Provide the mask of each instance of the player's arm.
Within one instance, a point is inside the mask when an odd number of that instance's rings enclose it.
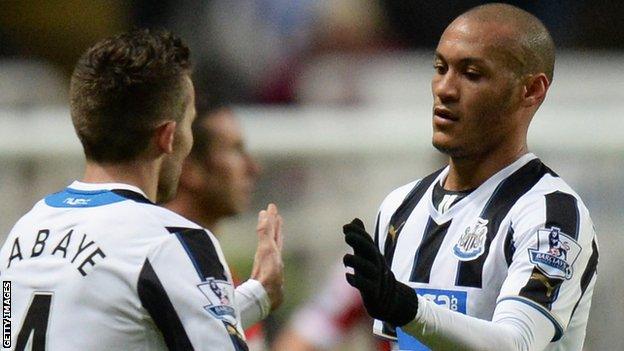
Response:
[[[555,331],[553,325],[536,310],[517,301],[506,301],[497,305],[492,322],[472,317],[443,308],[421,296],[418,296],[418,312],[413,320],[400,327],[405,332],[413,336],[433,350],[508,350],[512,351],[517,350],[527,351],[532,350],[542,350],[550,343]]]
[[[224,265],[218,242],[208,233],[201,229],[187,228],[172,234],[150,251],[145,260],[137,281],[137,291],[141,304],[153,321],[155,326],[160,332],[169,350],[211,350],[215,349],[226,350],[237,350],[246,348],[235,302],[234,288]]]
[[[282,220],[275,205],[270,204],[267,209],[259,212],[256,230],[258,237],[258,244],[252,269],[251,278],[236,288],[236,301],[240,311],[243,327],[246,328],[265,318],[269,313],[280,305],[283,299],[283,270],[282,251],[283,245]]]

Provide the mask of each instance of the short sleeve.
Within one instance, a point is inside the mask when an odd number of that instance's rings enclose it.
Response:
[[[598,252],[593,225],[585,207],[575,195],[557,191],[524,202],[511,214],[510,241],[508,255],[510,259],[508,272],[497,301],[514,300],[523,302],[535,308],[553,323],[555,327],[554,341],[559,340],[565,331],[582,297],[595,274],[598,260]]]

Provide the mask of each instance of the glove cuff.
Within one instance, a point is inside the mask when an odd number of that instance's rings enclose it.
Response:
[[[415,319],[418,309],[418,298],[414,289],[400,282],[396,282],[395,292],[396,294],[396,304],[393,312],[394,318],[390,321],[387,321],[395,327],[400,327],[410,322]]]

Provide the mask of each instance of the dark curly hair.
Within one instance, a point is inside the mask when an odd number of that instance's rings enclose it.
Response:
[[[146,149],[154,129],[158,123],[167,120],[181,121],[186,107],[184,92],[184,77],[190,75],[191,71],[189,48],[180,39],[165,31],[136,30],[100,41],[86,51],[79,60],[72,75],[70,86],[70,101],[72,121],[77,134],[83,146],[87,159],[98,162],[121,162],[133,160]]]

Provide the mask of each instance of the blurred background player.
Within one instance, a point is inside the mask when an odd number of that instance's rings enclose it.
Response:
[[[198,95],[197,117],[192,126],[194,144],[189,155],[183,164],[177,195],[166,207],[203,226],[218,236],[218,225],[222,219],[239,214],[249,208],[251,197],[257,178],[260,173],[260,167],[248,153],[245,147],[240,126],[233,112],[228,106],[220,104],[212,104]],[[264,334],[260,323],[245,329],[249,350],[263,350],[265,346]],[[233,270],[232,274],[236,286],[241,282]]]
[[[361,336],[357,332],[358,327],[364,327],[369,337],[365,342],[369,349],[383,351],[390,350],[390,342],[370,336],[370,327],[373,321],[366,312],[359,292],[344,280],[344,267],[340,264],[332,267],[330,273],[318,286],[318,291],[313,292],[313,296],[294,312],[288,325],[279,335],[273,346],[274,351],[288,350],[293,351],[314,351],[337,350],[340,346],[352,343],[353,338]],[[358,344],[362,344],[363,340],[359,337]]]

